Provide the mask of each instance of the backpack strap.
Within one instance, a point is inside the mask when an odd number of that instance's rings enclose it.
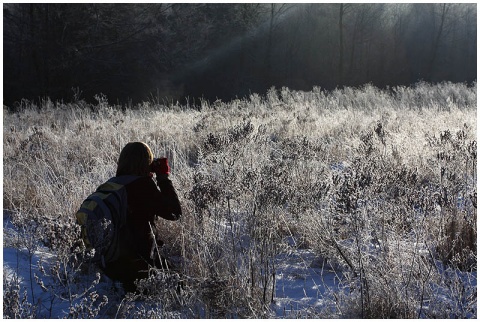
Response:
[[[102,198],[97,194],[92,194],[88,199],[96,202],[98,204],[96,205],[101,207],[103,212],[106,213],[108,213],[110,210],[106,204],[104,202],[103,198]]]

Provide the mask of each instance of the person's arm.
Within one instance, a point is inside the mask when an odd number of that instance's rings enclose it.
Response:
[[[180,203],[177,194],[169,177],[170,172],[170,168],[168,164],[168,160],[165,158],[161,158],[159,159],[155,159],[152,164],[152,169],[156,175],[157,185],[160,190],[161,196],[158,200],[163,207],[161,208],[161,212],[157,214],[159,216],[165,219],[170,220],[178,220],[182,215]]]
[[[151,177],[143,177],[128,185],[127,186],[127,191],[129,198],[129,208],[132,213],[132,219],[141,223],[153,222],[156,216],[169,220],[178,220],[182,214],[179,199],[171,181],[167,178],[157,178],[157,185]]]
[[[157,215],[165,219],[170,220],[177,220],[181,217],[182,213],[180,203],[176,192],[173,186],[172,182],[168,177],[168,175],[157,175],[157,185],[160,190],[159,207],[158,206],[159,211]]]

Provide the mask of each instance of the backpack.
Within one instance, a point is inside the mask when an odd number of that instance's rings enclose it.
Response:
[[[119,177],[114,177],[98,187],[95,192],[90,195],[84,200],[76,214],[76,221],[81,227],[81,236],[85,245],[88,250],[94,249],[94,254],[92,260],[93,263],[100,264],[105,268],[106,263],[111,262],[119,258],[120,252],[120,231],[126,225],[127,207],[127,195],[125,185],[140,177],[134,176],[121,176]]]

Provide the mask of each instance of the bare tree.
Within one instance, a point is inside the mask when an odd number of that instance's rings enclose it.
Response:
[[[445,32],[445,27],[447,16],[449,12],[450,6],[446,3],[438,4],[439,10],[438,17],[440,21],[438,27],[436,27],[434,38],[431,47],[431,51],[429,60],[428,64],[427,75],[427,79],[432,80],[433,74],[434,65],[436,61],[438,54],[441,39]],[[432,13],[436,23],[437,14],[436,12],[437,6],[436,4],[433,8]]]
[[[340,5],[339,12],[339,23],[338,21],[339,27],[339,54],[338,77],[338,81],[340,84],[343,83],[344,65],[344,42],[343,29],[344,29],[343,25],[343,21],[346,9],[346,4],[341,3]]]
[[[265,77],[267,84],[272,84],[272,62],[273,58],[272,57],[273,48],[274,40],[273,42],[275,28],[276,28],[279,21],[279,16],[280,18],[284,13],[293,6],[286,4],[281,4],[271,3],[269,10],[269,24],[267,38],[265,60]]]

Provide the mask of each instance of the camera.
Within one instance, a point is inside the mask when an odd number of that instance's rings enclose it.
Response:
[[[154,158],[150,166],[151,173],[152,172],[162,174],[169,174],[170,170],[170,167],[169,167],[167,158]]]

